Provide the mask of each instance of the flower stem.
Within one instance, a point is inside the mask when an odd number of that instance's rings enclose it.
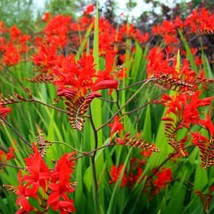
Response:
[[[124,105],[121,106],[120,109],[117,110],[109,120],[108,120],[98,128],[96,130],[97,132],[107,125],[117,114],[121,112],[123,108],[125,108],[126,105],[131,102],[142,89],[147,83],[151,81],[151,79],[147,79],[147,81],[142,84],[136,91],[124,104]]]
[[[98,134],[96,130],[95,125],[93,120],[92,115],[91,107],[89,105],[90,119],[90,120],[92,127],[94,135],[94,140],[95,144],[94,146],[94,150],[91,157],[92,171],[93,180],[94,186],[94,197],[95,209],[95,213],[99,213],[99,208],[98,203],[99,205],[98,190],[98,185],[97,178],[96,167],[95,158],[97,150],[98,144]]]
[[[12,128],[12,130],[24,143],[30,147],[31,147],[31,143],[28,142],[15,128],[8,122],[6,121],[8,120],[4,119],[1,115],[0,118],[11,130]]]

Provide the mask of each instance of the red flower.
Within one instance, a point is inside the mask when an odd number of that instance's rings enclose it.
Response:
[[[152,155],[153,151],[151,150],[147,150],[143,149],[141,153],[144,157],[150,157]]]
[[[111,179],[109,182],[110,184],[112,183],[116,183],[119,178],[124,167],[124,164],[122,164],[118,167],[117,167],[113,165],[112,166],[110,171],[110,175]],[[120,186],[121,187],[126,186],[127,184],[127,179],[125,175],[125,173],[122,178],[122,180]]]
[[[71,201],[67,195],[67,194],[73,192],[75,189],[70,181],[71,175],[73,172],[73,168],[75,164],[73,156],[75,155],[75,153],[71,153],[69,154],[64,154],[59,160],[57,164],[55,169],[51,172],[51,183],[49,186],[51,192],[48,198],[47,204],[53,208],[55,210],[60,210],[62,214],[63,213],[74,212],[75,210],[72,199]]]
[[[13,43],[9,42],[5,48],[5,52],[3,60],[4,60],[4,62],[7,66],[11,66],[16,65],[19,61],[21,56],[20,55],[17,49],[14,45]]]
[[[124,131],[124,127],[123,124],[118,121],[120,120],[118,116],[115,116],[114,118],[114,122],[112,124],[108,124],[109,128],[110,126],[111,128],[110,136],[112,137],[114,133],[117,133],[115,132],[120,133],[123,129]]]
[[[34,153],[29,156],[31,157],[25,158],[25,160],[27,168],[28,174],[23,176],[22,181],[25,181],[26,183],[26,192],[29,196],[31,195],[35,195],[38,191],[39,187],[43,187],[42,188],[45,193],[49,185],[47,185],[50,178],[50,172],[40,153],[34,144],[33,143],[32,148]]]
[[[72,158],[75,153],[65,154],[61,157],[57,163],[55,168],[50,172],[35,145],[32,145],[33,153],[27,158],[25,160],[27,168],[27,175],[22,176],[20,171],[18,175],[18,179],[19,185],[16,189],[16,194],[19,196],[16,202],[20,207],[19,214],[28,212],[34,209],[29,202],[29,198],[35,198],[43,208],[48,210],[51,206],[53,210],[57,210],[61,213],[67,213],[75,211],[74,204],[73,200],[70,200],[67,194],[72,192],[75,190],[74,185],[70,182],[71,174],[73,173],[74,161],[76,159]],[[40,188],[43,190],[42,195],[38,194]],[[47,202],[47,205],[44,203]]]
[[[97,91],[103,89],[116,89],[118,86],[118,81],[114,80],[104,80],[100,81],[94,84],[94,86],[92,88],[93,91]]]
[[[30,196],[28,195],[30,194],[26,193],[26,185],[23,185],[21,171],[19,171],[18,174],[18,178],[19,186],[18,186],[16,191],[16,195],[18,195],[18,197],[16,201],[16,204],[20,206],[22,208],[16,213],[24,213],[25,210],[25,213],[30,211],[34,209],[33,208],[30,204],[27,198],[28,197]],[[31,195],[33,194],[29,195],[32,197],[37,197],[37,194]]]
[[[191,124],[199,123],[197,122],[200,120],[200,116],[198,108],[205,106],[210,105],[214,97],[209,97],[201,99],[199,97],[201,92],[200,91],[196,91],[193,95],[190,95],[186,93],[181,94],[172,98],[168,96],[164,96],[163,98],[163,102],[165,101],[164,105],[168,106],[168,109],[166,113],[168,114],[171,112],[177,116],[182,122],[182,126],[187,127]]]
[[[7,114],[11,113],[11,111],[12,109],[8,107],[6,108],[2,106],[0,106],[0,116],[3,116],[1,117],[6,118]]]
[[[111,73],[113,69],[114,63],[114,59],[110,51],[108,51],[107,50],[105,59],[106,67],[104,71],[99,71],[97,75],[96,74],[97,78],[92,88],[92,90],[97,91],[97,90],[106,89],[111,89],[110,92],[111,94],[112,89],[116,89],[118,86],[118,81],[116,80],[114,80],[114,78]]]
[[[44,13],[42,17],[42,21],[43,21],[47,22],[50,18],[50,14],[51,13],[47,12],[45,13]]]
[[[44,30],[45,35],[46,35],[45,39],[48,45],[49,44],[56,45],[54,46],[60,48],[66,45],[69,39],[68,34],[70,26],[71,20],[72,19],[68,16],[58,15],[54,17],[48,21],[47,25]]]
[[[6,160],[12,160],[10,159],[14,158],[14,148],[10,147],[9,150],[9,152],[5,153],[4,151],[0,150],[0,162]]]
[[[95,5],[93,4],[91,4],[87,6],[84,11],[84,14],[88,14],[94,11],[95,7]]]
[[[214,125],[212,120],[211,117],[212,108],[211,108],[209,116],[208,114],[205,120],[199,120],[198,123],[204,127],[209,131],[210,135],[210,139],[212,139],[214,136]]]
[[[69,200],[60,201],[59,200],[57,204],[53,206],[53,210],[57,210],[60,211],[60,214],[67,214],[71,212],[75,212],[76,210],[74,206],[74,200],[71,200],[67,199]]]
[[[21,35],[22,31],[21,33],[21,30],[18,29],[16,25],[13,25],[10,30],[10,36],[13,41],[17,40]]]
[[[172,180],[172,170],[169,168],[164,168],[164,167],[157,173],[156,174],[157,179],[154,182],[153,180],[153,184],[155,187],[155,191],[156,195],[158,193],[160,189],[165,188],[167,183],[170,183]]]
[[[192,132],[191,134],[193,139],[193,143],[196,147],[197,146],[201,144],[207,144],[205,143],[209,141],[207,137],[204,136],[197,132]]]

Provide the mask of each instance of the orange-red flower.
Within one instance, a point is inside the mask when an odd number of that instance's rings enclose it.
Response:
[[[155,194],[157,194],[160,190],[161,189],[166,187],[166,184],[171,182],[172,180],[172,170],[169,168],[167,168],[163,167],[157,174],[156,172],[156,177],[157,177],[155,181],[153,181],[153,184],[155,188]]]
[[[110,124],[107,125],[110,127],[111,127],[110,136],[112,137],[114,133],[117,133],[115,132],[120,133],[123,129],[124,131],[124,127],[122,123],[118,121],[120,120],[118,116],[116,115],[114,118],[114,122]]]
[[[3,152],[5,151],[0,150],[0,162],[6,160],[12,160],[10,159],[14,158],[14,148],[12,147],[10,147],[8,152]]]
[[[11,111],[12,109],[8,107],[6,107],[0,106],[0,116],[3,116],[1,117],[6,118],[7,114],[11,113]]]
[[[113,164],[110,171],[110,175],[111,179],[109,182],[110,183],[116,183],[118,180],[121,174],[124,167],[124,164],[122,164],[118,167],[117,167],[114,165]],[[125,175],[125,172],[123,176],[122,175],[122,180],[120,186],[122,187],[127,185],[127,179]]]

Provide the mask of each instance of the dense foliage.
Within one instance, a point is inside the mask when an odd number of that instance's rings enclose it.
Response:
[[[4,21],[0,21],[0,132],[0,166],[1,174],[0,209],[1,213],[106,213],[192,213],[212,213],[214,209],[212,198],[214,189],[213,170],[214,161],[213,84],[213,48],[214,16],[212,12],[203,7],[193,10],[186,17],[176,16],[152,25],[148,31],[140,29],[128,22],[117,25],[112,18],[99,16],[98,7],[92,4],[86,7],[81,15],[77,20],[68,15],[45,13],[37,23],[35,32],[31,30],[28,34],[15,25],[7,26]]]

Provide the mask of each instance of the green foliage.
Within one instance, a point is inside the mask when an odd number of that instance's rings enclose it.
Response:
[[[54,15],[61,14],[67,15],[71,15],[71,17],[75,17],[76,16],[76,12],[78,7],[77,3],[78,3],[77,1],[69,0],[62,1],[60,0],[51,0],[47,2],[46,3],[45,8],[46,6],[47,11]],[[81,1],[78,2],[81,3]]]
[[[149,44],[142,46],[138,41],[125,37],[125,63],[127,78],[119,81],[119,87],[110,94],[106,91],[102,91],[102,98],[94,99],[87,110],[84,128],[81,132],[71,128],[68,120],[68,113],[62,100],[55,100],[57,93],[55,85],[29,82],[28,78],[34,77],[34,65],[30,62],[21,62],[17,65],[4,69],[0,76],[0,92],[3,97],[13,96],[17,93],[27,99],[16,103],[11,114],[7,116],[6,122],[3,121],[0,127],[0,148],[14,147],[15,157],[10,163],[13,167],[4,167],[0,162],[1,172],[0,183],[18,186],[17,173],[19,169],[25,166],[25,160],[32,152],[29,144],[38,141],[37,136],[42,132],[46,141],[51,142],[47,149],[44,160],[51,169],[63,154],[76,151],[77,160],[72,179],[77,182],[75,191],[72,195],[77,213],[95,213],[108,214],[125,213],[134,214],[141,213],[162,214],[179,213],[190,214],[203,212],[202,206],[194,191],[199,190],[207,193],[213,182],[214,169],[202,169],[200,165],[200,152],[187,141],[189,156],[185,157],[174,158],[178,153],[167,142],[165,121],[161,121],[162,117],[166,115],[169,106],[159,106],[157,100],[162,94],[163,90],[153,77],[147,78],[148,53],[150,48]],[[74,57],[78,62],[85,52],[93,54],[96,72],[106,67],[106,62],[99,49],[99,35],[100,31],[98,11],[98,6],[96,12],[95,25],[90,24],[84,32],[78,32],[83,37]],[[152,143],[160,149],[160,153],[154,153],[150,156],[142,156],[142,151],[136,148],[126,146],[115,141],[120,137],[119,141],[129,131],[131,137],[138,135],[147,142]],[[192,69],[197,72],[203,68],[206,77],[213,79],[212,68],[205,53],[202,52],[203,63],[200,67],[196,65],[190,46],[183,33],[179,32],[183,44],[187,54],[184,60],[188,60]],[[0,194],[0,212],[4,214],[16,212],[16,196],[3,187]],[[77,5],[72,1],[63,1],[53,0],[46,6],[52,14],[67,14],[72,15]],[[121,185],[125,176],[132,171],[131,162],[132,158],[141,158],[141,162],[145,161],[142,172],[134,184],[123,187]],[[171,168],[173,176],[171,182],[156,192],[154,183],[157,179],[157,174],[165,167]],[[182,129],[175,133],[177,139],[181,139],[193,131],[200,131],[204,136],[209,137],[208,132],[198,125],[187,129]],[[121,116],[119,122],[125,126],[121,136],[115,132],[112,136],[108,124],[112,123],[116,115]],[[115,184],[110,184],[111,174],[110,170],[113,165],[118,167],[123,162],[123,167]],[[0,6],[0,13],[7,24],[12,25],[14,20],[7,17],[6,9],[1,8],[1,4],[9,8],[10,1],[1,1]],[[173,56],[177,59],[175,68],[178,73],[182,67],[180,50]],[[28,17],[28,13],[24,14],[32,5],[32,1],[26,1],[23,10],[23,17]],[[176,116],[172,112],[166,116],[175,119],[172,123],[176,127]],[[167,96],[177,95],[177,91],[168,89]],[[135,2],[129,1],[129,7],[132,8],[136,6]],[[29,89],[34,99],[27,98],[29,94],[25,88]],[[208,91],[203,94],[204,97],[213,95]],[[90,41],[93,45],[93,50],[90,49]],[[131,26],[127,21],[127,30]],[[49,209],[48,213],[57,213]],[[210,210],[214,209],[212,204]],[[14,17],[19,16],[14,13]]]
[[[33,24],[34,16],[33,0],[1,0],[0,3],[0,20],[4,21],[6,26],[9,26],[16,25],[20,28],[25,32],[29,32]],[[27,29],[26,27],[27,25]]]

